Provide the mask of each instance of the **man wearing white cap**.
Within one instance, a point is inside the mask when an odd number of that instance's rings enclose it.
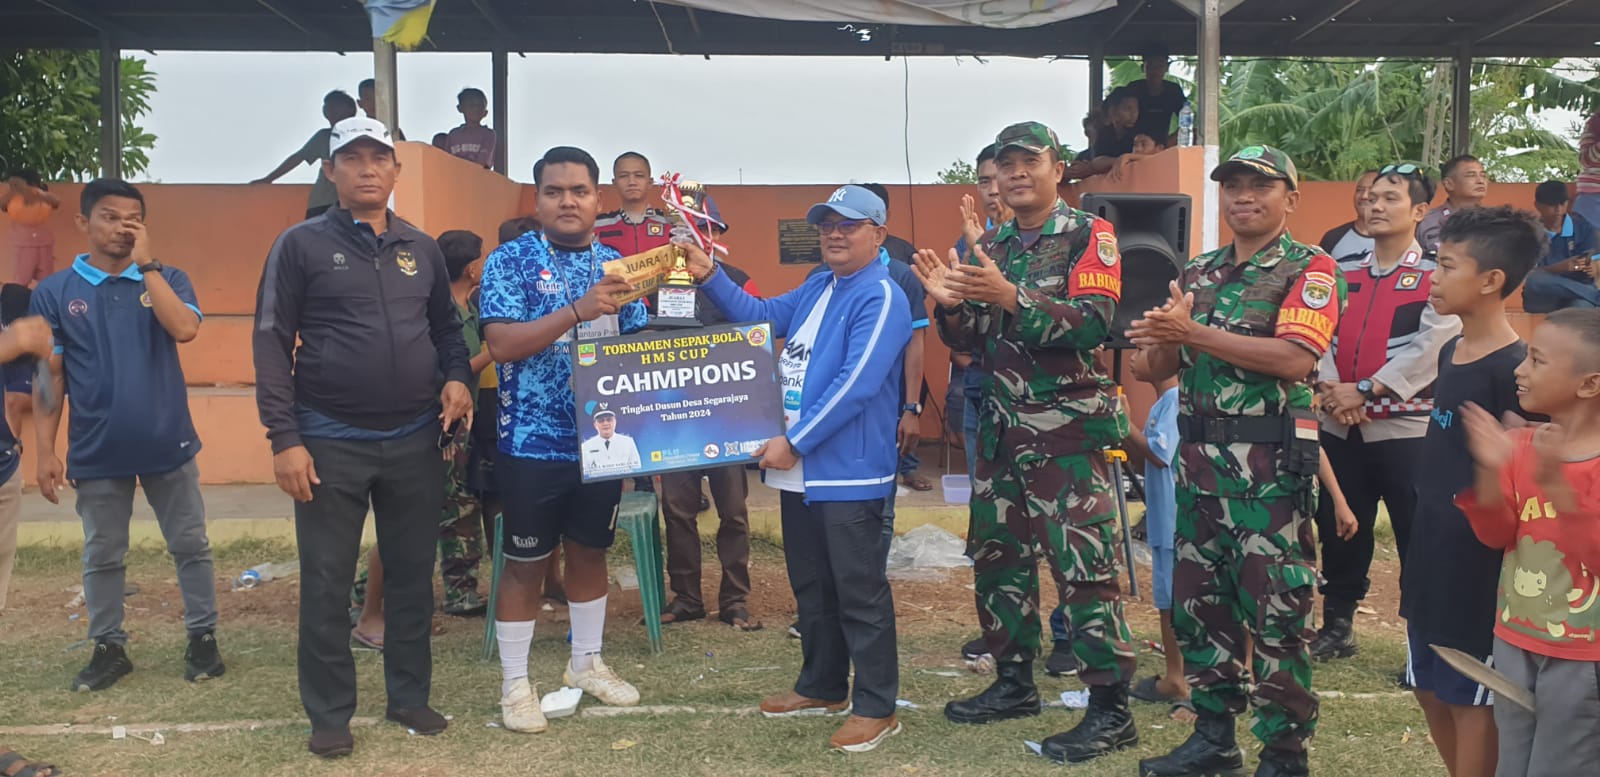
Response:
[[[298,655],[301,698],[313,728],[308,749],[324,758],[351,754],[354,744],[348,724],[356,706],[356,686],[345,601],[354,577],[364,521],[370,507],[375,514],[385,593],[386,717],[420,734],[439,734],[447,720],[430,708],[432,585],[439,511],[444,499],[444,466],[439,445],[458,424],[471,425],[470,365],[444,259],[435,241],[386,208],[400,170],[388,131],[376,120],[352,117],[334,125],[323,173],[336,187],[340,205],[286,230],[275,242],[266,261],[258,293],[253,344],[259,415],[271,441],[277,484],[294,499],[302,579]]]
[[[593,415],[593,423],[597,434],[585,441],[582,447],[581,456],[587,475],[600,476],[621,474],[638,470],[642,465],[635,441],[629,436],[616,433],[616,415],[611,409],[599,409]]]

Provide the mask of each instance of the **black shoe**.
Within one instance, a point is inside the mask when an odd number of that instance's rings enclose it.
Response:
[[[973,698],[949,702],[945,708],[945,716],[950,722],[976,724],[1040,715],[1041,703],[1034,681],[1031,662],[999,662],[996,667],[997,680],[987,689]]]
[[[312,754],[324,758],[333,758],[349,756],[353,753],[354,745],[354,740],[350,730],[346,728],[338,731],[314,731],[308,740],[308,749]]]
[[[1057,763],[1081,763],[1120,750],[1139,745],[1139,735],[1128,704],[1128,687],[1124,684],[1108,686],[1091,686],[1089,703],[1084,716],[1077,726],[1065,732],[1047,738],[1042,744],[1042,754]]]
[[[1319,661],[1352,657],[1360,651],[1354,634],[1351,620],[1346,618],[1329,618],[1310,646],[1311,657]]]
[[[1404,690],[1413,690],[1414,687],[1409,680],[1408,675],[1408,671],[1404,669],[1397,673],[1394,679],[1395,684],[1400,688]]]
[[[185,679],[190,682],[214,679],[223,676],[225,672],[213,631],[208,631],[197,635],[191,635],[185,654]]]
[[[95,652],[88,666],[79,673],[68,689],[79,692],[104,690],[111,687],[120,679],[133,671],[134,667],[127,655],[124,646],[106,641],[98,641],[95,646]]]
[[[989,649],[986,641],[981,635],[979,637],[966,643],[962,647],[961,652],[963,659],[970,661],[974,661],[989,653]]]
[[[1196,721],[1194,733],[1183,743],[1167,755],[1156,758],[1142,759],[1139,764],[1139,777],[1244,777],[1244,761],[1242,753],[1236,745],[1233,716],[1201,713]]]
[[[409,708],[391,708],[386,711],[386,718],[403,726],[420,735],[436,735],[445,731],[449,724],[448,719],[428,706]]]
[[[700,512],[703,513],[710,510],[711,506],[709,499],[703,494],[700,498]]]
[[[1063,640],[1055,643],[1050,656],[1046,659],[1045,670],[1046,674],[1052,677],[1074,676],[1078,675],[1079,665],[1068,641]]]
[[[1308,777],[1309,773],[1308,755],[1304,752],[1288,752],[1272,749],[1267,749],[1262,751],[1255,777]]]

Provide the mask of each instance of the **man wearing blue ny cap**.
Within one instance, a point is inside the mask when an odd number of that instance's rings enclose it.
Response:
[[[829,742],[835,750],[864,753],[901,729],[895,715],[898,673],[894,612],[882,545],[886,500],[895,487],[897,460],[895,409],[899,402],[898,378],[912,327],[904,295],[877,257],[886,233],[884,201],[861,186],[843,186],[807,213],[807,220],[819,229],[822,258],[832,272],[812,274],[797,290],[763,301],[744,292],[698,247],[686,244],[689,270],[712,301],[731,321],[771,320],[776,335],[786,340],[780,363],[787,434],[773,438],[756,451],[767,485],[781,490],[781,517],[788,571],[799,612],[803,665],[793,689],[764,699],[760,709],[768,717],[853,713]],[[852,694],[849,677],[853,663],[856,677]]]

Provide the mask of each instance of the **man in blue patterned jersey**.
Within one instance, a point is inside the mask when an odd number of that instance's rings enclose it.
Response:
[[[563,677],[565,685],[580,688],[610,706],[638,705],[638,690],[619,678],[600,658],[608,586],[606,552],[613,542],[621,482],[582,483],[575,400],[571,387],[571,342],[638,331],[647,323],[646,308],[639,301],[619,305],[614,298],[631,290],[625,279],[602,272],[601,263],[621,256],[596,240],[594,229],[599,202],[597,164],[590,154],[574,147],[554,147],[535,164],[536,210],[544,229],[527,233],[495,250],[486,260],[480,291],[480,315],[485,341],[499,369],[497,486],[503,502],[503,557],[507,560],[494,614],[503,669],[502,714],[506,729],[534,734],[547,728],[535,688],[529,683],[527,665],[547,562],[559,543],[566,558],[564,584],[570,607],[572,655]]]

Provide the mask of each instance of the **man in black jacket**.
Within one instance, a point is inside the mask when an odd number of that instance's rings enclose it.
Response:
[[[298,656],[301,699],[313,726],[309,749],[324,758],[350,754],[354,743],[348,726],[357,701],[345,600],[353,580],[368,505],[375,511],[385,584],[385,670],[388,718],[423,735],[443,732],[447,721],[430,707],[432,586],[438,518],[444,496],[444,467],[439,444],[472,424],[469,359],[442,255],[433,239],[398,218],[386,207],[400,169],[387,129],[374,119],[354,117],[335,124],[323,173],[336,185],[340,206],[286,230],[270,249],[259,288],[253,344],[259,415],[271,441],[277,484],[294,499],[302,578]]]

